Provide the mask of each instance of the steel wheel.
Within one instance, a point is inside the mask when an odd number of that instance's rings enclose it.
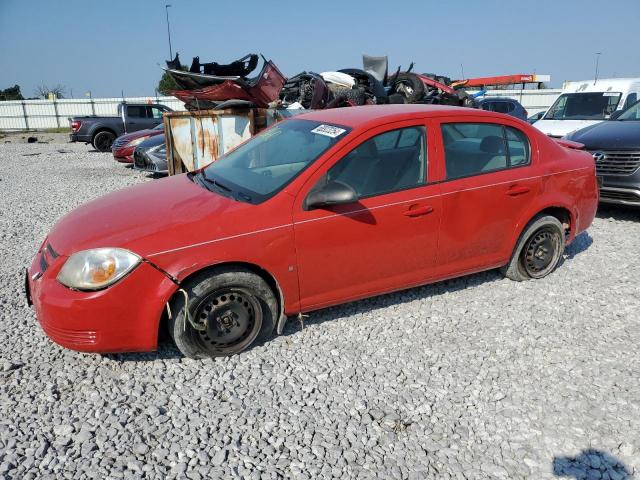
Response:
[[[527,241],[522,251],[521,258],[521,265],[525,272],[532,278],[540,278],[545,276],[551,270],[555,267],[562,244],[562,238],[555,229],[548,227],[543,227],[534,233]]]
[[[246,290],[235,288],[222,288],[207,295],[196,307],[192,318],[195,325],[198,329],[192,327],[198,342],[202,349],[212,356],[228,355],[242,350],[255,339],[260,330],[262,323],[262,310],[258,300]]]

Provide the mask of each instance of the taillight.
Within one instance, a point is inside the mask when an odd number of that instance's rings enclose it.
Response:
[[[528,112],[525,108],[524,110],[524,115],[527,119],[529,116]]]
[[[71,129],[73,132],[77,132],[80,128],[81,124],[81,122],[77,120],[73,120],[75,121],[71,121]]]

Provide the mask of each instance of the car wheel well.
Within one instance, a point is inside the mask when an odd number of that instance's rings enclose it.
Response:
[[[553,216],[559,220],[562,224],[565,230],[565,238],[568,238],[570,234],[573,227],[573,224],[571,212],[567,209],[563,207],[548,207],[534,215],[534,217],[538,215],[549,215]]]
[[[113,134],[117,137],[118,136],[116,132],[112,129],[107,127],[99,127],[99,128],[95,130],[92,134],[92,139],[95,138],[96,135],[101,132],[109,132]]]
[[[271,273],[257,265],[246,262],[228,262],[224,263],[220,263],[208,266],[192,272],[186,277],[179,282],[179,288],[171,297],[167,303],[168,306],[176,295],[181,295],[180,290],[181,286],[195,276],[211,270],[223,268],[235,267],[245,269],[261,277],[267,284],[272,291],[277,301],[279,316],[284,315],[284,295],[276,279]],[[158,334],[160,338],[165,330],[168,323],[168,315],[165,307],[159,323]],[[279,324],[279,318],[275,318],[276,324]]]

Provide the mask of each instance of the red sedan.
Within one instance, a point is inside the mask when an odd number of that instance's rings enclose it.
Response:
[[[163,124],[160,124],[152,129],[141,130],[120,136],[113,142],[112,151],[114,159],[122,163],[133,163],[133,156],[136,147],[145,140],[153,136],[163,134],[164,130]]]
[[[593,158],[572,142],[557,143],[526,123],[503,114],[456,107],[413,105],[385,105],[316,111],[276,124],[200,171],[131,187],[105,196],[69,213],[49,232],[27,273],[27,290],[43,329],[55,342],[74,350],[101,352],[155,350],[161,322],[166,322],[177,347],[189,358],[235,354],[274,332],[282,332],[287,316],[497,267],[508,277],[517,281],[543,278],[557,267],[566,245],[591,224],[599,199]]]

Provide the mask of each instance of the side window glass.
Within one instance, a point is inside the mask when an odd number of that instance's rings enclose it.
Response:
[[[157,107],[149,107],[151,110],[151,118],[158,119],[162,119],[163,115],[163,110]]]
[[[530,149],[528,139],[524,133],[511,127],[505,127],[508,146],[508,150],[510,163],[510,166],[519,166],[529,164],[530,160]]]
[[[144,118],[146,117],[146,108],[148,107],[142,106],[127,106],[127,114],[129,117]]]
[[[450,123],[441,125],[443,139],[450,139],[445,141],[445,159],[447,179],[452,179],[470,176],[492,171],[507,168],[507,149],[502,126],[497,124],[477,123]]]
[[[399,139],[400,133],[399,129],[381,134],[373,138],[376,147],[378,151],[391,149],[395,147]]]
[[[410,127],[382,133],[364,142],[347,154],[327,171],[325,182],[339,181],[352,187],[361,198],[393,192],[424,185],[426,181],[426,133],[424,127]]]
[[[623,108],[625,109],[637,101],[637,93],[633,92],[634,93],[629,93],[625,102],[625,104]]]

